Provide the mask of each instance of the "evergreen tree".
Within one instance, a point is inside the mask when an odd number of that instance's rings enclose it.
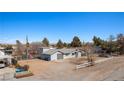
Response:
[[[46,47],[50,46],[49,45],[49,42],[47,38],[44,38],[42,42],[42,44]]]
[[[71,46],[74,47],[81,47],[81,42],[79,38],[80,37],[75,36],[73,39],[72,43],[71,41]]]
[[[93,39],[94,45],[97,46],[101,46],[103,44],[103,40],[101,38],[94,36]]]
[[[100,46],[98,47],[103,48],[101,49],[106,51],[106,52],[111,54],[113,52],[117,52],[117,44],[115,40],[114,42],[115,38],[113,35],[110,35],[107,42],[107,39],[106,41],[101,39],[101,38],[95,36],[93,37],[93,41],[95,46]]]
[[[59,49],[64,47],[63,44],[64,43],[60,40],[59,40],[56,45],[57,49],[58,47]]]
[[[64,42],[63,45],[63,47],[67,47],[68,45],[68,44]]]

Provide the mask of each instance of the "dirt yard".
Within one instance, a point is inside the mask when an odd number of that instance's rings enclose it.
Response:
[[[76,65],[76,61],[78,63],[82,62],[82,63],[86,60],[84,59],[74,59],[60,60],[60,62],[51,62],[35,59],[34,60],[22,61],[19,62],[20,65],[29,65],[30,67],[30,72],[31,70],[34,74],[35,75],[30,77],[19,79],[16,80],[40,80],[57,81],[87,81],[91,81],[112,80],[124,80],[124,56],[119,56],[121,57],[115,57],[111,59],[107,60],[104,62],[100,62],[95,65],[95,66],[83,68],[84,69],[75,70],[77,63]],[[104,58],[99,58],[96,60],[100,60]],[[81,61],[82,60],[84,61]]]

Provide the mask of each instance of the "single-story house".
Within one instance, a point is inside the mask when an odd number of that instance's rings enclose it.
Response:
[[[41,59],[49,61],[57,60],[61,59],[72,58],[80,57],[83,55],[81,54],[85,52],[80,50],[74,49],[51,49],[45,52],[40,55]]]

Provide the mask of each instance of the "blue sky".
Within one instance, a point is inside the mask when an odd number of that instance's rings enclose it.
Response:
[[[35,41],[40,41],[45,37],[47,37],[51,43],[54,43],[58,41],[58,39],[60,39],[65,42],[71,42],[73,37],[76,36],[80,37],[81,40],[88,41],[92,41],[92,38],[94,35],[100,37],[104,39],[106,39],[110,36],[108,35],[115,35],[119,33],[124,33],[124,15],[123,11],[122,13],[117,12],[115,13],[106,13],[98,12],[100,13],[90,12],[79,12],[81,13],[75,12],[73,13],[69,12],[65,13],[61,12],[53,13],[55,12],[49,13],[51,12],[41,12],[37,13],[35,12],[29,13],[31,12],[23,13],[18,13],[20,12],[12,13],[7,12],[9,13],[3,12],[5,13],[0,13],[0,43],[15,43],[16,40],[19,40],[25,42],[26,35],[28,35],[29,39],[30,42]]]

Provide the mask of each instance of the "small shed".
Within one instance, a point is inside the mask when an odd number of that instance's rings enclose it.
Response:
[[[59,51],[56,49],[51,49],[45,52],[46,53],[41,54],[41,59],[49,61],[51,61],[59,59],[63,59],[63,54]]]

